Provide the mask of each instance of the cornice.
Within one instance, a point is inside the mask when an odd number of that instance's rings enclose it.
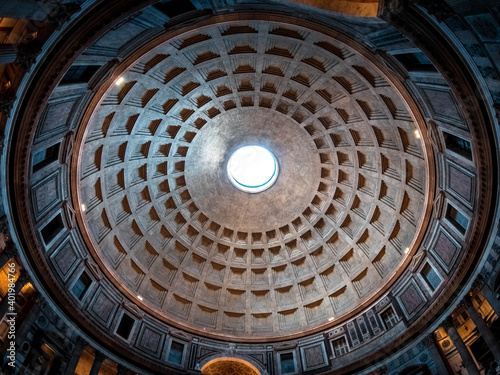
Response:
[[[112,25],[152,2],[144,2],[129,0],[96,8],[74,24],[61,40],[56,42],[51,52],[37,68],[29,86],[18,104],[18,115],[12,130],[11,143],[17,145],[9,160],[9,195],[14,197],[11,214],[16,227],[20,229],[16,237],[22,248],[31,250],[23,253],[36,277],[35,284],[48,295],[60,302],[61,310],[75,322],[85,327],[89,336],[108,348],[115,355],[128,356],[128,360],[148,366],[153,371],[164,373],[165,368],[122,347],[87,320],[68,297],[42,256],[36,233],[27,220],[17,214],[31,212],[28,198],[30,148],[36,126],[50,95],[66,70],[82,51],[89,46]],[[390,346],[341,370],[350,371],[369,364],[416,337],[426,324],[438,318],[446,307],[444,302],[455,298],[457,291],[478,272],[473,266],[481,256],[485,241],[484,234],[492,224],[492,213],[490,209],[495,202],[496,191],[495,178],[490,173],[496,163],[491,159],[492,147],[488,140],[488,121],[482,104],[475,96],[470,73],[457,62],[455,54],[449,53],[450,47],[443,35],[436,40],[438,29],[416,11],[408,11],[391,17],[392,24],[430,54],[436,66],[440,67],[463,105],[468,124],[478,124],[470,127],[474,143],[478,145],[474,157],[478,160],[480,187],[476,193],[479,208],[472,224],[473,229],[465,241],[470,244],[446,290],[427,310],[425,314]],[[136,59],[144,52],[140,49],[127,59]],[[393,75],[392,82],[406,92],[397,78]],[[172,32],[169,38],[186,30],[180,29]],[[419,117],[418,122],[424,132],[423,119]],[[236,19],[247,19],[242,15],[231,15]],[[72,158],[72,168],[76,169],[76,158]],[[435,182],[433,178],[427,183],[434,187]],[[113,75],[119,75],[121,70],[119,66]],[[203,22],[214,22],[215,18]],[[431,214],[430,207],[425,215]],[[418,113],[416,106],[412,111]],[[80,136],[76,142],[82,142]],[[425,144],[429,150],[431,144]],[[73,195],[74,203],[78,200]],[[423,233],[418,241],[422,241]]]
[[[51,300],[60,302],[56,306],[77,326],[85,328],[82,332],[91,342],[95,340],[105,346],[107,352],[114,356],[127,358],[127,362],[140,364],[141,369],[145,364],[154,372],[165,374],[165,368],[129,351],[124,347],[119,348],[115,340],[104,334],[99,327],[89,322],[62,288],[60,283],[53,275],[44,257],[35,231],[20,213],[28,213],[31,209],[28,197],[29,177],[29,157],[36,127],[45,106],[52,92],[68,68],[82,52],[113,26],[154,1],[123,0],[118,2],[103,2],[86,13],[83,17],[76,19],[70,28],[64,28],[65,33],[50,46],[50,50],[34,68],[29,77],[29,82],[26,86],[22,95],[18,95],[19,100],[16,104],[17,114],[13,119],[9,136],[10,144],[16,146],[7,160],[7,195],[11,197],[10,214],[11,223],[16,229],[16,242],[21,245],[23,263],[33,276],[33,284]]]
[[[474,74],[461,58],[459,53],[440,28],[425,14],[419,8],[405,6],[394,13],[386,12],[381,17],[410,40],[424,52],[447,80],[464,113],[471,132],[473,141],[478,147],[474,149],[474,157],[476,161],[479,184],[475,197],[478,203],[472,223],[473,230],[469,232],[463,243],[462,255],[444,291],[433,301],[413,324],[386,348],[362,359],[358,363],[341,368],[350,373],[361,367],[367,367],[378,359],[389,357],[408,345],[413,340],[418,338],[424,331],[428,333],[434,331],[439,321],[450,314],[459,303],[480,271],[481,258],[486,253],[496,215],[497,197],[497,161],[492,158],[495,148],[493,130],[485,103],[476,96],[477,88]]]

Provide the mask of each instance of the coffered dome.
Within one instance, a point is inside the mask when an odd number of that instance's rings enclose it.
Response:
[[[408,265],[409,257],[419,245],[429,217],[430,181],[434,173],[426,131],[410,97],[383,64],[354,42],[336,32],[289,17],[239,15],[209,22],[152,40],[118,66],[119,75],[109,79],[90,105],[77,136],[78,158],[72,181],[78,186],[75,197],[82,212],[78,219],[88,246],[111,281],[139,306],[163,320],[189,331],[242,340],[274,339],[308,333],[339,323],[379,298]],[[280,170],[273,187],[253,195],[236,188],[227,175],[228,158],[240,147],[257,144],[273,152]]]
[[[5,282],[0,284],[0,319],[14,296],[17,315],[16,358],[20,365],[18,372],[77,373],[198,374],[202,373],[399,375],[419,371],[435,375],[463,371],[473,374],[500,359],[498,342],[500,274],[498,163],[499,116],[498,63],[494,58],[499,46],[498,11],[491,2],[442,1],[438,6],[428,1],[206,0],[157,0],[151,1],[55,0],[36,5],[32,0],[12,0],[1,5],[0,92],[0,204],[0,259]],[[14,268],[15,287],[6,292]],[[268,166],[243,165],[257,160]]]

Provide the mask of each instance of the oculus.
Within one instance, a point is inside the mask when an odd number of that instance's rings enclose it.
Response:
[[[278,163],[275,157],[270,151],[263,147],[254,145],[249,145],[237,149],[229,158],[227,166],[227,172],[229,179],[234,186],[240,190],[250,193],[259,193],[271,187],[275,182],[278,176]]]

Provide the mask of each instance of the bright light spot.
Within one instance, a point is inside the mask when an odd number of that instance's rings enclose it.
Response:
[[[142,301],[143,301],[143,297],[139,295],[138,294],[137,298]]]
[[[330,322],[334,320],[334,317],[330,317],[328,320],[329,322],[330,320]]]
[[[420,132],[417,130],[415,130],[415,137],[418,139],[420,139],[421,135],[420,137]]]
[[[120,77],[116,82],[116,85],[119,86],[124,82],[124,77]]]
[[[407,254],[409,251],[410,250],[408,246],[405,250],[405,254]]]
[[[264,191],[274,184],[278,176],[278,164],[276,159],[272,153],[263,147],[257,146],[244,146],[235,151],[229,159],[227,167],[228,176],[232,184],[240,190],[251,193],[256,193]]]
[[[82,204],[81,207],[82,212],[85,212],[86,210],[86,205],[84,204]]]

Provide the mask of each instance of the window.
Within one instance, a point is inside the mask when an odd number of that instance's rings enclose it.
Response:
[[[59,154],[60,142],[47,148],[39,151],[34,154],[32,164],[33,162],[33,172],[36,172],[55,161],[59,159]]]
[[[464,215],[453,206],[449,204],[448,204],[446,213],[446,217],[450,222],[461,234],[465,234],[469,221],[465,215]]]
[[[467,322],[467,321],[469,318],[469,316],[467,312],[466,311],[462,311],[460,315],[461,319],[462,319],[463,323]]]
[[[422,269],[421,274],[428,285],[431,289],[433,292],[437,289],[441,282],[441,279],[433,268],[429,263],[426,263],[424,267]]]
[[[399,54],[393,55],[397,60],[403,64],[408,71],[419,71],[432,72],[437,71],[436,69],[429,59],[421,52],[417,52],[413,53]]]
[[[127,340],[129,337],[133,327],[135,320],[129,316],[130,315],[124,313],[121,318],[120,322],[116,331],[117,334]]]
[[[188,0],[176,0],[166,1],[164,0],[152,5],[157,9],[166,15],[170,18],[177,16],[190,11],[196,10],[196,7]]]
[[[172,341],[169,354],[168,357],[168,361],[172,363],[174,363],[180,365],[182,364],[182,360],[184,348],[184,344],[174,341]]]
[[[296,373],[295,365],[294,356],[292,352],[288,353],[286,353],[280,354],[280,363],[281,373],[284,374]]]
[[[83,300],[82,299],[86,292],[89,288],[91,284],[91,280],[86,271],[83,271],[77,280],[73,285],[71,289],[71,291],[75,297],[79,300]]]
[[[100,67],[99,65],[76,65],[78,66],[73,66],[69,69],[61,80],[60,84],[65,84],[84,83],[88,82],[94,74]]]
[[[332,345],[335,356],[338,357],[347,353],[348,353],[349,349],[345,336],[338,339],[333,341],[332,340]]]
[[[390,307],[381,313],[381,317],[387,330],[393,327],[394,326],[398,323],[398,318],[394,311],[392,307]]]
[[[45,244],[47,245],[56,238],[59,233],[64,229],[64,226],[61,214],[59,214],[55,217],[48,223],[42,228],[40,232]]]
[[[445,132],[443,132],[444,140],[445,140],[446,148],[453,152],[470,160],[472,160],[471,144],[470,142],[459,137]]]

